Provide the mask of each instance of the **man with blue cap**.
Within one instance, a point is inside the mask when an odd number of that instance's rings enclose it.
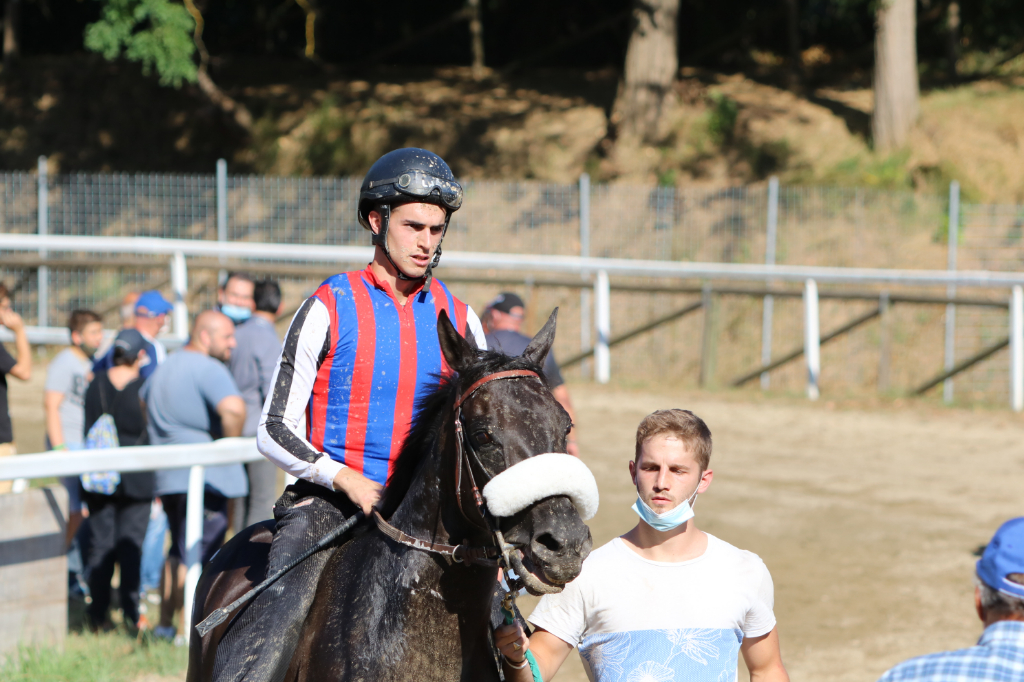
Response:
[[[166,348],[155,337],[165,325],[168,313],[173,310],[173,306],[157,290],[149,290],[142,293],[136,301],[134,311],[134,328],[141,333],[146,342],[144,363],[140,368],[140,376],[144,379],[148,379],[159,364],[167,358]],[[93,363],[93,372],[107,370],[114,366],[113,357],[115,347],[111,346],[107,353]]]
[[[1016,518],[1005,523],[999,528],[976,565],[975,608],[986,629],[977,644],[967,649],[929,654],[900,663],[882,676],[878,682],[914,681],[929,682],[1004,682],[1024,680],[1024,518]]]

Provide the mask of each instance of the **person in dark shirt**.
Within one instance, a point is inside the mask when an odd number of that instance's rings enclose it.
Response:
[[[520,332],[525,315],[525,303],[516,293],[502,292],[486,308],[482,321],[486,335],[487,347],[493,350],[498,350],[510,356],[520,356],[532,339]],[[575,414],[571,399],[553,352],[550,352],[544,362],[543,373],[553,395],[575,423]],[[575,426],[567,438],[567,453],[579,457]]]
[[[133,472],[120,474],[120,482],[111,495],[89,492],[82,493],[90,513],[89,585],[92,601],[87,610],[93,630],[108,628],[111,585],[115,562],[120,565],[120,602],[126,625],[134,630],[139,620],[139,590],[142,546],[146,533],[155,486],[154,472]],[[121,330],[115,340],[112,353],[113,367],[98,371],[85,393],[85,435],[103,414],[109,414],[113,418],[120,446],[148,445],[146,420],[139,398],[139,390],[146,379],[140,378],[140,368],[145,360],[147,341],[136,329]]]
[[[9,290],[0,283],[0,326],[4,327],[14,334],[17,357],[11,356],[1,343],[0,346],[0,457],[16,455],[13,434],[13,430],[8,408],[7,383],[7,374],[26,382],[31,378],[31,354],[29,344],[22,319],[11,307],[11,298]],[[0,481],[0,493],[7,493],[11,491],[12,481]]]

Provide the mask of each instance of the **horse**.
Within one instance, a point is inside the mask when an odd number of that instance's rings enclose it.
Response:
[[[518,358],[480,350],[459,335],[443,311],[437,323],[441,352],[454,373],[441,377],[438,388],[418,405],[417,414],[370,523],[334,551],[325,565],[286,670],[275,671],[271,679],[292,681],[485,681],[502,679],[492,640],[499,564],[513,569],[530,594],[556,593],[578,575],[593,543],[584,521],[596,512],[597,490],[592,475],[579,460],[563,453],[572,421],[547,388],[540,370],[554,340],[557,310]],[[271,526],[258,524],[227,543],[199,583],[193,615],[194,624],[239,596],[264,577]],[[231,626],[230,620],[203,637],[191,632],[188,682],[212,681],[218,644]]]

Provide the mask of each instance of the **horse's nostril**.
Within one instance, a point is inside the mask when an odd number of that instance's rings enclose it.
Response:
[[[557,552],[562,549],[562,544],[553,536],[549,533],[542,533],[534,539],[534,542],[538,543],[550,551]]]

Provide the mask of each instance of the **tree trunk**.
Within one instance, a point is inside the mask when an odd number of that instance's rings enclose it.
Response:
[[[5,68],[10,68],[20,55],[20,48],[18,30],[21,0],[7,0],[5,8],[4,19],[3,42],[3,64]]]
[[[633,27],[626,54],[624,73],[613,109],[612,121],[620,135],[637,136],[651,143],[659,138],[662,115],[678,69],[677,42],[677,23],[679,0],[633,0]]]
[[[960,8],[957,0],[951,0],[948,5],[947,10],[947,37],[946,46],[948,66],[948,72],[951,80],[956,81],[958,77],[957,64],[959,57],[960,29]]]
[[[785,0],[789,60],[789,76],[791,89],[799,86],[803,75],[803,68],[799,37],[799,12],[797,0]]]
[[[197,71],[197,82],[201,91],[218,107],[248,133],[253,133],[253,117],[245,105],[232,98],[220,89],[208,74],[209,55],[202,37],[204,26],[204,19],[200,10],[193,0],[184,0],[185,6],[195,21],[195,26],[193,39],[200,56],[200,64]]]
[[[469,28],[471,37],[472,59],[472,75],[474,79],[478,80],[484,77],[484,55],[481,12],[480,0],[468,0],[468,7],[470,11],[469,24]]]
[[[875,46],[874,89],[875,101],[872,128],[875,150],[886,151],[903,146],[918,116],[919,110],[919,88],[917,68],[915,0],[884,0],[878,9]]]

